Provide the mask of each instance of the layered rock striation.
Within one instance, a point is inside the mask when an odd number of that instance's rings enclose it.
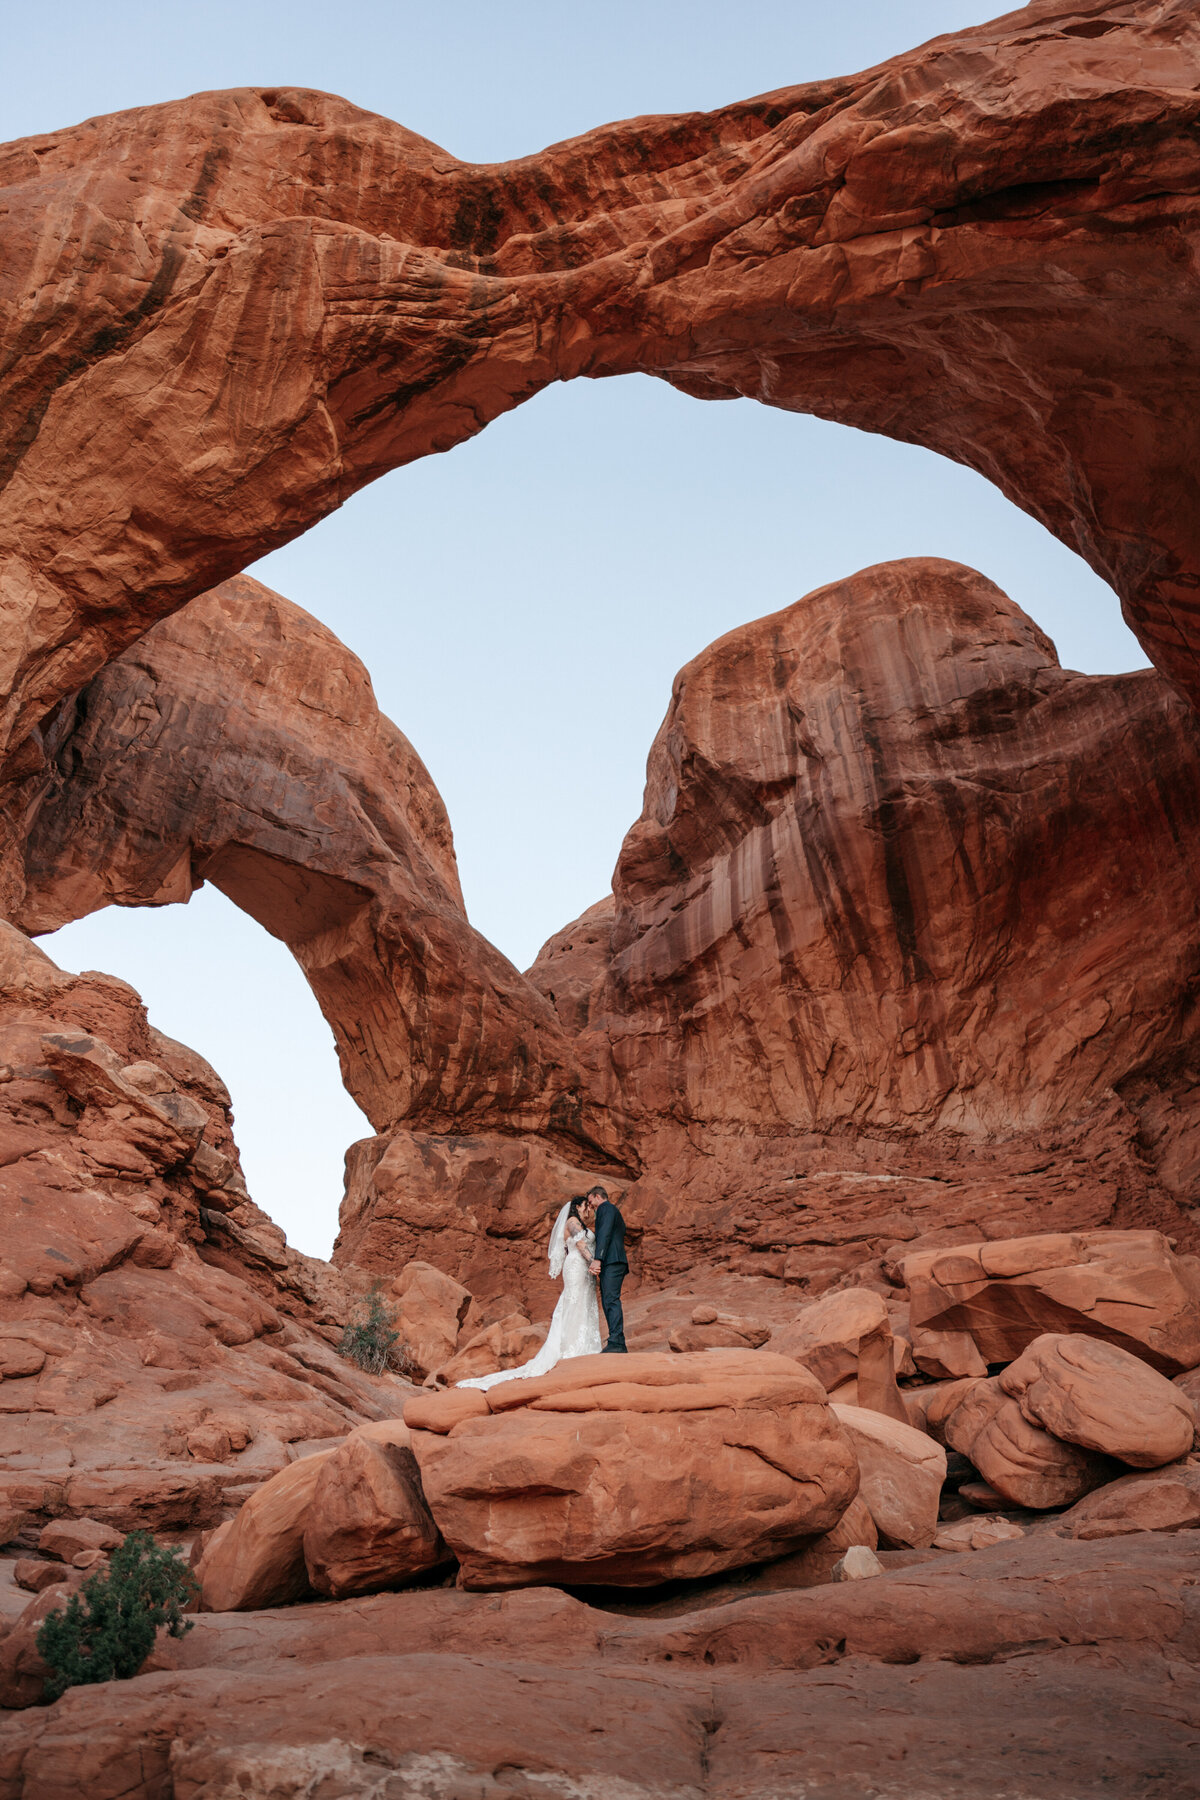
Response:
[[[397,1414],[412,1388],[393,1375],[367,1376],[335,1351],[354,1293],[337,1271],[295,1252],[247,1194],[233,1142],[228,1092],[203,1058],[153,1029],[134,990],[110,976],[66,974],[10,924],[0,927],[0,1536],[34,1546],[48,1520],[89,1518],[122,1532],[144,1527],[178,1533],[214,1525],[315,1442],[342,1438],[352,1426]]]
[[[1059,1229],[1154,1225],[1192,1243],[1196,1228],[1186,1210],[1200,1166],[1195,986],[1200,904],[1200,737],[1192,710],[1157,672],[1091,678],[1060,669],[1051,643],[991,581],[954,563],[914,559],[864,571],[723,637],[681,672],[649,760],[645,808],[623,845],[610,898],[550,941],[529,973],[570,1036],[591,1100],[642,1173],[626,1191],[626,1212],[644,1232],[638,1264],[658,1281],[716,1259],[741,1273],[822,1288],[928,1246]],[[341,1256],[378,1268],[401,1246],[473,1281],[480,1274],[479,1231],[489,1232],[498,1285],[534,1281],[553,1199],[579,1177],[535,1147],[403,1136],[358,1149],[350,1165]]]

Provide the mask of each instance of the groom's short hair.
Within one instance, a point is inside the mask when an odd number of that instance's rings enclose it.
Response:
[[[592,1187],[588,1190],[587,1198],[590,1199],[598,1195],[602,1200],[607,1201],[609,1197],[607,1191],[604,1187],[597,1184]]]

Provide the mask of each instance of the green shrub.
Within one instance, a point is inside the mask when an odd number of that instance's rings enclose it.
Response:
[[[394,1315],[385,1302],[377,1282],[357,1304],[356,1314],[346,1326],[338,1346],[339,1352],[368,1373],[379,1374],[394,1365],[403,1367],[406,1361],[406,1346],[396,1349],[400,1334],[394,1327]]]
[[[38,1633],[35,1646],[52,1673],[46,1685],[47,1699],[55,1700],[70,1686],[135,1677],[151,1651],[160,1625],[177,1639],[192,1629],[192,1622],[183,1620],[182,1611],[198,1585],[177,1550],[160,1548],[149,1533],[140,1531],[129,1534],[112,1556],[108,1570],[93,1575],[68,1600],[65,1609],[48,1614]]]

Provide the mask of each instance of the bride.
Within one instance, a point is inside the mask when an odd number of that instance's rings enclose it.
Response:
[[[563,1290],[554,1312],[546,1339],[536,1356],[521,1366],[458,1382],[457,1386],[484,1389],[511,1379],[536,1377],[547,1373],[561,1360],[600,1352],[601,1344],[596,1284],[588,1269],[594,1250],[594,1234],[587,1228],[584,1216],[589,1203],[583,1196],[576,1196],[559,1211],[550,1239],[548,1260],[552,1279],[562,1276]]]

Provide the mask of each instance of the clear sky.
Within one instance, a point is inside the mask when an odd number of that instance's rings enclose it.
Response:
[[[979,566],[1055,637],[1064,664],[1098,674],[1145,664],[1109,590],[1075,557],[977,476],[913,447],[743,402],[697,403],[646,377],[555,387],[452,452],[390,475],[252,572],[327,622],[368,664],[382,705],[413,740],[448,803],[471,920],[523,968],[547,937],[607,891],[620,840],[639,812],[645,759],[677,669],[716,636],[869,563],[916,553],[948,556]],[[7,13],[0,93],[5,139],[208,88],[263,84],[323,87],[398,120],[464,158],[500,161],[616,118],[710,107],[794,82],[855,71],[939,33],[986,20],[1001,8],[950,0],[740,0],[610,0],[604,7],[533,0],[411,5],[408,0],[245,0],[196,3],[45,0]],[[326,1254],[335,1229],[344,1146],[370,1128],[340,1088],[331,1037],[288,953],[210,889],[183,908],[105,912],[42,941],[66,968],[107,968],[140,988],[158,1025],[208,1055],[232,1089],[250,1190],[302,1249]]]

